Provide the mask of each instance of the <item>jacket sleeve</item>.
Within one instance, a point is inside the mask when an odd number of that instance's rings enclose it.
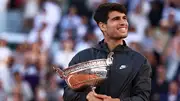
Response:
[[[64,101],[87,101],[86,98],[86,97],[88,93],[86,92],[76,92],[72,90],[72,89],[67,86],[64,88],[64,92],[63,97]]]
[[[133,80],[133,87],[131,93],[131,97],[123,98],[125,99],[120,99],[120,101],[149,101],[149,99],[151,91],[151,71],[152,73],[151,67],[146,59],[144,63],[141,67],[135,78]]]
[[[70,87],[66,86],[64,88],[63,100],[66,101],[86,101],[86,97],[88,93],[86,92],[79,92],[73,91]],[[73,58],[69,64],[70,67],[72,65],[80,62],[79,54],[78,54],[74,57]]]

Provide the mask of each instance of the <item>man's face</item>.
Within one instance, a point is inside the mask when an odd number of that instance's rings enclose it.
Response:
[[[100,25],[101,30],[104,32],[104,37],[115,40],[119,40],[127,37],[128,28],[128,24],[126,15],[123,13],[121,13],[117,11],[113,11],[108,14],[108,19],[106,24],[102,23]]]

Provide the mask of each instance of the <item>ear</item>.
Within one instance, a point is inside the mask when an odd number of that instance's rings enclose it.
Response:
[[[103,32],[106,31],[106,24],[101,22],[98,23],[100,24],[98,24],[100,28]]]

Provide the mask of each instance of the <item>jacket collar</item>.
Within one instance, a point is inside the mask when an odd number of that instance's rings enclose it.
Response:
[[[96,49],[107,52],[111,52],[110,51],[107,44],[104,40],[104,39],[98,43],[95,47]],[[127,45],[125,41],[123,39],[123,45],[119,45],[113,49],[113,52],[120,51],[118,52],[122,51],[120,52],[124,51],[128,51],[131,50]]]

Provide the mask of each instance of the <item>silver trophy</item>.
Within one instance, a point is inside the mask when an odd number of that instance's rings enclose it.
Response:
[[[76,91],[80,91],[89,88],[94,91],[95,87],[99,85],[107,78],[107,74],[109,69],[109,67],[112,63],[113,57],[112,58],[113,52],[111,52],[108,56],[108,58],[106,59],[97,59],[84,62],[76,64],[71,66],[66,69],[62,70],[59,68],[57,68],[53,67],[53,68],[58,74],[61,78],[65,80],[68,86],[72,89]]]

